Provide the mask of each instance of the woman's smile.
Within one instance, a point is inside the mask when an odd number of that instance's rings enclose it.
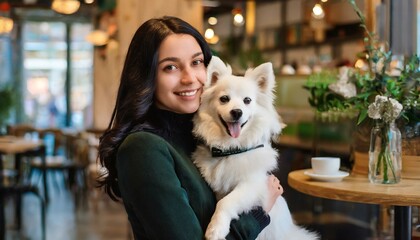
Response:
[[[179,92],[175,92],[175,94],[180,96],[183,97],[192,97],[196,95],[199,89],[194,89],[196,90],[187,90]]]

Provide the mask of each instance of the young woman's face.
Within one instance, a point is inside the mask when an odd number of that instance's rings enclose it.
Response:
[[[204,64],[204,56],[198,43],[192,35],[184,34],[171,34],[162,42],[159,51],[157,71],[157,85],[155,94],[157,107],[161,109],[172,111],[178,113],[193,113],[198,109],[203,86],[206,79],[206,68]]]

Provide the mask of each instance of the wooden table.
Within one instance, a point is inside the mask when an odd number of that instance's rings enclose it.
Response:
[[[43,141],[41,140],[37,140],[27,139],[19,137],[9,136],[0,136],[0,151],[4,154],[14,154],[21,153],[25,152],[29,150],[35,149],[43,145]]]
[[[11,136],[0,136],[0,185],[4,184],[2,175],[3,167],[2,155],[10,154],[15,156],[15,168],[17,176],[17,181],[21,180],[20,179],[20,165],[22,156],[28,154],[32,154],[32,151],[39,153],[42,158],[42,160],[45,164],[45,148],[44,144],[42,140],[31,140],[23,138]],[[4,205],[4,201],[3,197],[0,197],[0,239],[4,239],[5,227]],[[47,202],[48,200],[48,191],[46,177],[46,172],[44,172],[43,177],[43,184],[44,192]],[[20,211],[21,209],[19,205],[16,209],[16,214],[21,214]],[[16,204],[20,205],[22,200],[18,199]],[[18,222],[18,228],[20,228],[20,222]]]
[[[304,174],[305,169],[289,172],[288,178],[288,182],[290,186],[298,191],[312,196],[336,200],[373,204],[387,204],[395,206],[395,214],[394,218],[395,222],[394,233],[395,240],[411,240],[411,206],[415,206],[420,205],[420,181],[412,179],[402,179],[400,183],[391,185],[379,184],[374,184],[370,183],[367,176],[351,174],[340,182],[324,182],[312,180],[310,177]]]

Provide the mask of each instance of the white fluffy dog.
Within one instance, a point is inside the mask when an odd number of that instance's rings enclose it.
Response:
[[[213,240],[224,239],[228,233],[231,220],[237,218],[240,213],[246,212],[258,206],[266,206],[268,199],[268,174],[277,168],[277,152],[271,146],[272,137],[276,137],[281,132],[282,124],[273,103],[274,98],[273,89],[275,85],[275,79],[271,63],[265,63],[253,69],[248,69],[243,77],[232,75],[231,67],[226,65],[217,57],[213,56],[207,70],[208,76],[201,99],[201,105],[194,119],[194,134],[204,141],[197,148],[193,155],[194,162],[198,167],[205,179],[216,193],[218,201],[215,212],[205,234],[206,239]],[[281,239],[293,240],[318,239],[317,235],[295,225],[283,196],[278,198],[270,213],[271,223],[259,234],[258,239],[276,240]]]

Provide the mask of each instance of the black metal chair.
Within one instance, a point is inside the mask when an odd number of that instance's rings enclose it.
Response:
[[[25,176],[20,175],[24,173],[22,165],[23,165],[27,162],[31,162],[34,158],[38,159],[42,166],[46,165],[46,152],[47,150],[45,145],[43,145],[38,148],[16,154],[15,167],[17,175],[17,180],[24,180]],[[39,139],[39,131],[31,125],[23,124],[21,125],[9,125],[7,130],[9,135],[20,137],[29,137],[31,138],[35,136]],[[43,176],[43,192],[46,203],[48,203],[49,199],[48,185],[46,176]],[[25,162],[24,159],[29,161]]]
[[[6,222],[5,219],[5,204],[8,197],[13,197],[15,200],[15,219],[18,231],[21,229],[22,211],[22,198],[24,194],[31,193],[35,195],[39,199],[40,203],[41,229],[42,239],[45,239],[46,235],[46,229],[45,206],[45,202],[42,196],[40,195],[38,187],[35,186],[28,183],[25,183],[15,178],[19,175],[13,171],[15,170],[4,170],[2,162],[3,156],[0,152],[0,218],[0,240],[3,240],[5,237],[5,226]],[[9,181],[5,181],[5,177],[11,180]]]

